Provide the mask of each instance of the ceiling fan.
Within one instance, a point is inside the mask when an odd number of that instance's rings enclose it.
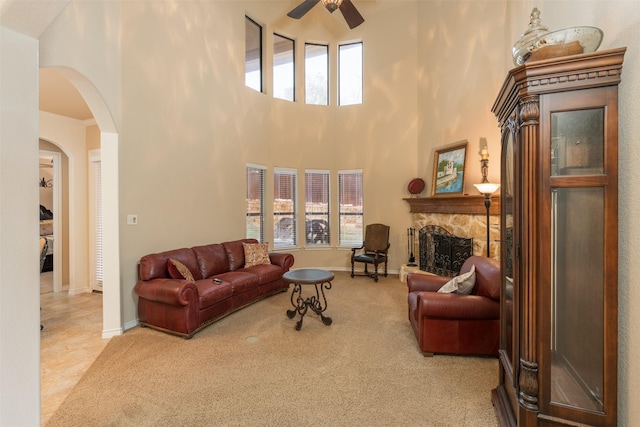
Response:
[[[330,13],[332,13],[339,8],[343,16],[349,27],[352,29],[363,23],[364,19],[350,0],[305,0],[287,14],[290,18],[298,19],[302,18],[310,9],[320,2],[325,6]]]

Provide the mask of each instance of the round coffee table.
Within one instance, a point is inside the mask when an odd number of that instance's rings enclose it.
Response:
[[[287,316],[291,319],[298,313],[300,318],[295,327],[298,332],[301,328],[303,319],[309,308],[314,312],[319,315],[323,323],[328,326],[332,324],[332,318],[322,315],[327,307],[327,302],[324,290],[331,289],[331,281],[334,277],[334,274],[328,271],[319,269],[297,269],[286,272],[282,275],[285,282],[294,284],[293,290],[291,296],[291,303],[294,309],[287,310]],[[302,285],[315,285],[315,295],[313,295],[303,298],[302,293]]]

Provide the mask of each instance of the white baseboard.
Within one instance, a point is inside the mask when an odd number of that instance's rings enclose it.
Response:
[[[68,290],[68,294],[71,296],[77,295],[85,293],[91,293],[92,291],[93,290],[89,287],[82,287],[84,288],[74,289],[70,289]]]
[[[120,328],[108,330],[103,330],[102,333],[102,337],[103,339],[107,339],[112,337],[121,335],[126,331],[133,328],[138,326],[139,324],[138,318],[134,320],[129,322],[126,322],[123,328]]]
[[[136,319],[125,323],[124,327],[124,331],[126,331],[128,330],[136,327],[139,326],[139,321],[140,320]]]
[[[116,328],[118,329],[104,330],[102,332],[102,338],[104,339],[108,339],[113,337],[116,336],[122,335],[123,331],[122,328]]]

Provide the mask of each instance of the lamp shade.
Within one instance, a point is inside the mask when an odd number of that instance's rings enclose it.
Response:
[[[485,194],[491,194],[498,190],[500,186],[500,184],[492,183],[484,182],[486,183],[474,184],[474,185],[478,190],[480,193]]]

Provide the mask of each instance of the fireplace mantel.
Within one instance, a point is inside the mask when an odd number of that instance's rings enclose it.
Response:
[[[454,214],[486,215],[486,209],[484,203],[484,195],[471,195],[469,196],[442,196],[418,198],[415,197],[402,199],[409,203],[411,213],[431,213]],[[497,195],[491,197],[490,215],[498,215],[500,211],[500,197]]]

